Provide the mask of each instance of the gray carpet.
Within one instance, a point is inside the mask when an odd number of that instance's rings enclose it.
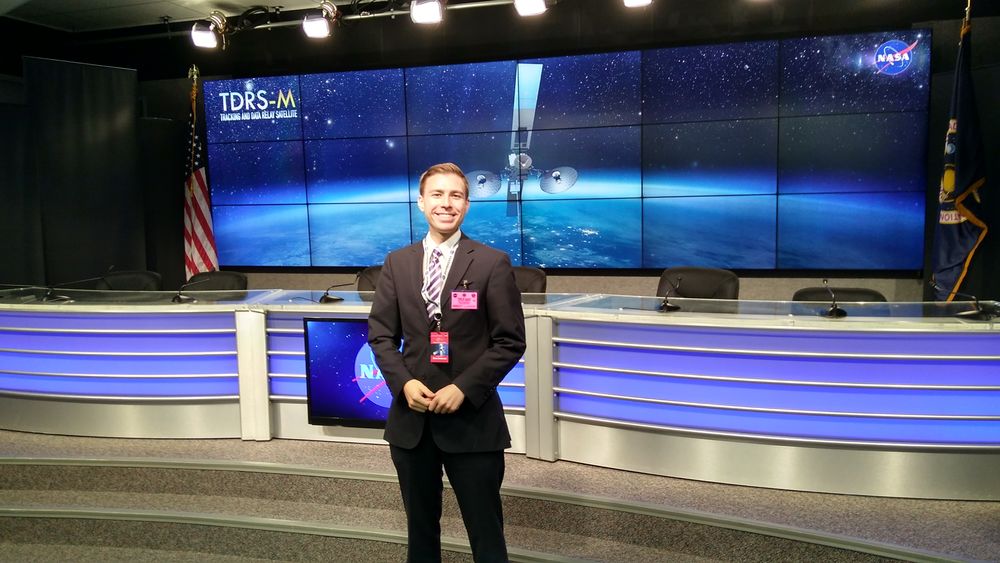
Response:
[[[529,500],[516,500],[518,489],[547,489],[677,511],[685,514],[775,525],[922,550],[961,560],[1000,561],[1000,503],[878,498],[783,491],[715,484],[618,471],[565,462],[550,463],[512,454],[507,456],[508,515],[512,521],[522,521],[533,514],[539,517],[530,531],[513,525],[508,533],[530,548],[537,535],[541,542],[565,541],[567,546],[603,541],[606,546],[589,553],[608,553],[596,559],[648,561],[663,555],[663,546],[623,543],[615,553],[615,534],[629,534],[628,526],[615,519],[617,530],[600,539],[600,529],[576,533],[588,525],[587,515],[571,509],[542,511]],[[0,457],[39,458],[220,460],[286,464],[302,468],[331,469],[392,476],[387,448],[379,446],[283,440],[244,442],[237,440],[133,440],[52,436],[0,431]],[[754,542],[744,540],[747,552],[738,557],[713,553],[711,539],[701,538],[697,526],[685,530],[681,521],[672,532],[663,535],[680,560],[756,560]],[[797,551],[786,560],[816,560],[807,551]],[[461,535],[460,521],[446,522],[446,529]],[[685,542],[707,542],[708,547],[684,546]],[[398,513],[385,513],[384,520],[398,519]],[[288,509],[294,513],[294,501],[285,500]],[[267,474],[255,474],[264,486]],[[226,496],[224,486],[215,493]]]

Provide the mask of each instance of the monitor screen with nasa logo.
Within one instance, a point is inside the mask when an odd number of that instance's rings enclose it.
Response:
[[[304,323],[305,332],[308,423],[315,425],[334,425],[383,428],[393,396],[375,363],[373,354],[367,343],[367,319],[355,319],[305,318]]]

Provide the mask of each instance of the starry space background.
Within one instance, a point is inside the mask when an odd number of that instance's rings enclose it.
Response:
[[[307,319],[305,323],[307,355],[306,363],[308,415],[311,420],[319,418],[328,423],[333,419],[342,419],[343,423],[348,425],[353,421],[384,421],[388,413],[388,409],[370,400],[361,401],[365,393],[354,380],[357,358],[362,348],[367,348],[367,320],[353,320]],[[384,384],[377,393],[381,393],[391,399],[391,392]],[[381,396],[379,402],[390,404]]]
[[[210,144],[208,148],[209,160],[208,169],[212,194],[212,203],[216,205],[232,204],[247,205],[288,204],[306,204],[305,173],[303,166],[303,145],[301,141],[269,142]]]
[[[516,61],[493,62],[407,68],[405,74],[407,130],[408,135],[505,131],[511,130],[516,66]]]
[[[927,118],[923,112],[856,114],[790,118],[782,121],[779,185],[779,193],[844,192],[887,192],[910,191],[923,193],[926,189],[923,165],[926,153]]]
[[[643,112],[643,123],[654,123],[715,120],[745,118],[776,117],[778,112],[778,44],[775,40],[727,44],[659,49],[644,51],[642,60]]]
[[[641,51],[625,51],[619,52],[563,57],[521,60],[521,64],[543,64],[542,77],[539,89],[533,130],[640,124],[641,120]]]
[[[309,203],[357,203],[388,202],[405,203],[409,201],[407,186],[407,146],[405,137],[315,140],[305,141],[305,174]]]
[[[221,264],[229,266],[364,266],[380,263],[388,251],[423,237],[427,224],[416,206],[419,174],[431,164],[452,160],[468,172],[504,176],[513,134],[536,170],[522,179],[512,174],[513,197],[505,180],[492,196],[475,196],[463,228],[470,236],[508,252],[513,263],[554,268],[654,268],[693,264],[739,269],[920,269],[922,260],[930,36],[926,30],[692,46],[524,60],[205,82],[206,107],[209,117],[209,171]],[[301,119],[220,124],[211,120],[219,105],[213,94],[249,88],[294,90]],[[510,131],[518,103],[514,91],[519,63],[543,65],[532,133]],[[873,60],[876,48],[889,39],[915,45],[909,69],[898,75],[879,74]],[[559,167],[573,167],[579,178],[571,188],[552,195],[541,190],[539,177]]]
[[[301,99],[303,136],[308,139],[328,139],[333,138],[406,136],[403,69],[386,69],[382,70],[346,72],[309,75],[301,76]]]
[[[647,197],[732,195],[773,194],[777,191],[777,160],[778,124],[777,119],[753,119],[653,125],[643,127],[642,152],[642,194]]]

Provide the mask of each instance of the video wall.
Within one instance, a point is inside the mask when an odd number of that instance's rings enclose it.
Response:
[[[432,164],[451,160],[467,172],[472,202],[462,231],[508,253],[513,263],[549,268],[652,269],[689,265],[758,270],[832,269],[853,270],[918,270],[922,268],[926,185],[925,177],[931,41],[928,30],[909,30],[464,64],[204,82],[212,206],[220,263],[225,266],[364,266],[380,264],[387,252],[423,238],[427,225],[416,206],[419,174]]]

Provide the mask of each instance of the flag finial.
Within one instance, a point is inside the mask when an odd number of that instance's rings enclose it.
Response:
[[[200,71],[196,65],[192,64],[188,72],[188,78],[193,80],[197,80],[200,75]]]

